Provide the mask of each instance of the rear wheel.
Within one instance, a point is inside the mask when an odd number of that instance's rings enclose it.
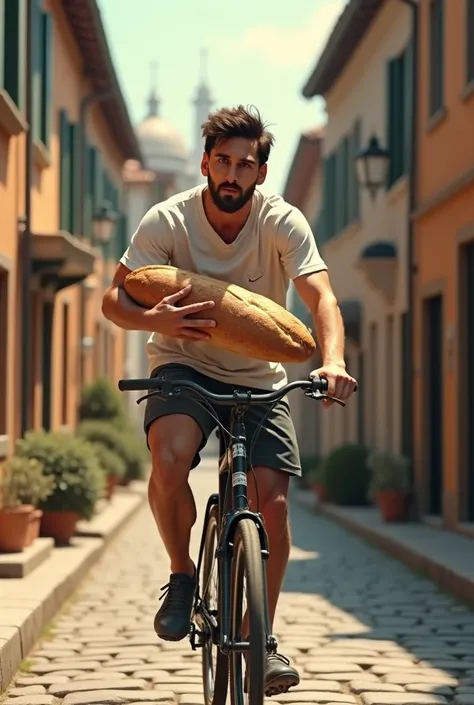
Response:
[[[213,642],[211,630],[201,616],[201,628],[203,632],[202,659],[202,669],[204,700],[205,705],[225,705],[228,687],[228,657],[223,654]],[[218,619],[217,609],[218,603],[217,599],[218,593],[218,570],[216,552],[218,537],[218,510],[215,505],[210,511],[205,540],[202,575],[200,583],[202,592],[202,605],[204,609]]]
[[[230,657],[230,673],[231,701],[232,705],[262,705],[264,698],[264,684],[266,661],[266,608],[263,566],[259,534],[255,522],[246,518],[238,522],[235,534],[231,574],[231,625],[230,634],[231,642],[240,642],[248,639],[250,644],[245,656],[241,653],[232,651]],[[249,634],[242,634],[242,618],[245,611],[244,600],[246,594]]]

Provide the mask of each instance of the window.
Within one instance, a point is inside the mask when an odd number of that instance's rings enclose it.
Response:
[[[466,52],[467,68],[466,66],[467,74],[467,83],[474,81],[474,0],[466,0],[467,6],[466,38]]]
[[[430,117],[443,107],[444,97],[444,55],[443,51],[444,27],[444,0],[431,0],[429,20],[429,63],[430,69],[429,92],[429,105]]]
[[[40,43],[41,51],[40,62],[42,79],[41,88],[41,101],[40,132],[39,137],[45,146],[49,146],[52,123],[52,115],[51,108],[52,104],[53,80],[53,20],[51,14],[47,13],[42,13],[40,28]]]
[[[24,62],[26,55],[26,4],[24,0],[3,0],[3,72],[2,78],[4,88],[18,107],[23,110],[24,104],[24,83],[25,69]]]
[[[358,119],[354,125],[352,132],[349,138],[349,151],[348,174],[348,219],[349,223],[359,220],[360,210],[359,202],[360,198],[360,189],[355,166],[355,158],[360,149],[361,143],[361,123]]]
[[[0,267],[0,329],[3,333],[0,337],[0,437],[6,435],[7,431],[7,366],[8,312],[8,272],[4,269]]]

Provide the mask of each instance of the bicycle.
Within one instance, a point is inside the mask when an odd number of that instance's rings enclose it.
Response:
[[[260,394],[235,390],[232,395],[217,395],[190,381],[156,379],[134,379],[120,380],[118,386],[121,391],[149,390],[147,394],[138,399],[137,404],[156,394],[168,399],[185,391],[195,394],[205,404],[222,404],[232,406],[229,432],[216,420],[221,429],[229,435],[230,442],[225,452],[220,454],[218,492],[209,497],[206,508],[198,557],[196,593],[189,635],[192,649],[203,648],[202,669],[205,705],[225,705],[230,680],[231,705],[243,705],[246,694],[249,705],[262,705],[264,698],[264,683],[266,655],[277,651],[277,640],[271,632],[267,600],[265,560],[269,557],[268,540],[261,512],[250,510],[247,493],[247,474],[249,470],[244,418],[247,408],[252,404],[268,404],[268,410],[289,392],[297,388],[302,389],[305,395],[317,399],[327,399],[327,380],[314,377],[304,381],[293,381],[276,391]],[[247,588],[248,639],[243,639],[242,630],[244,576]],[[209,590],[214,567],[216,570],[217,594],[214,605]],[[243,679],[242,656],[247,653],[247,677]],[[212,647],[217,647],[214,663]],[[331,398],[344,407],[344,401]]]

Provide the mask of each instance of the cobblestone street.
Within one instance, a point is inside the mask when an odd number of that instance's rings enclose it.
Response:
[[[361,703],[365,705],[439,705],[454,701],[455,705],[474,705],[474,614],[426,581],[326,520],[292,504],[293,550],[275,627],[281,650],[300,667],[301,683],[293,692],[271,699],[278,703],[339,703]],[[158,641],[153,630],[153,616],[159,604],[160,587],[168,581],[168,563],[148,509],[143,509],[115,541],[53,624],[5,695],[5,702],[20,705],[111,705],[116,703],[198,705],[203,702],[199,652],[192,653],[188,639],[175,645]],[[205,500],[216,484],[214,464],[207,460],[203,468],[193,472],[192,482],[198,502],[199,518],[192,537],[196,556]]]

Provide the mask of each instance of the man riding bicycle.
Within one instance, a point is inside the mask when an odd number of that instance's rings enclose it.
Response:
[[[215,111],[202,126],[205,145],[200,169],[208,182],[153,205],[143,217],[119,263],[112,284],[105,293],[102,306],[104,316],[124,329],[152,332],[147,348],[151,376],[193,380],[217,394],[228,394],[240,387],[269,391],[283,386],[287,380],[282,364],[252,359],[216,348],[207,342],[210,328],[216,324],[212,317],[212,300],[180,307],[180,300],[190,291],[186,288],[147,311],[132,301],[122,288],[126,274],[142,266],[167,264],[233,283],[265,296],[286,308],[286,295],[290,278],[313,314],[315,329],[322,356],[322,366],[313,373],[328,379],[328,394],[346,401],[356,388],[356,381],[347,373],[344,360],[344,330],[339,308],[310,226],[302,213],[279,197],[255,189],[265,182],[269,154],[274,140],[257,111],[240,107]],[[176,641],[188,636],[196,581],[196,569],[189,552],[190,534],[196,519],[196,508],[188,480],[190,470],[199,464],[199,454],[217,423],[197,401],[176,396],[166,401],[155,396],[148,399],[143,423],[152,458],[152,471],[149,484],[149,503],[170,560],[171,574],[166,596],[153,624],[159,638]],[[259,504],[269,539],[270,554],[267,564],[269,610],[272,623],[291,549],[287,496],[290,476],[301,476],[299,451],[287,399],[275,405],[260,429],[250,458],[258,485]],[[299,683],[299,674],[282,654],[268,655],[265,688],[285,691]],[[268,408],[253,405],[245,418],[249,444]],[[225,406],[214,410],[222,423],[228,428]],[[248,489],[252,508],[256,501],[254,488],[250,482]],[[188,318],[199,312],[203,318]]]

